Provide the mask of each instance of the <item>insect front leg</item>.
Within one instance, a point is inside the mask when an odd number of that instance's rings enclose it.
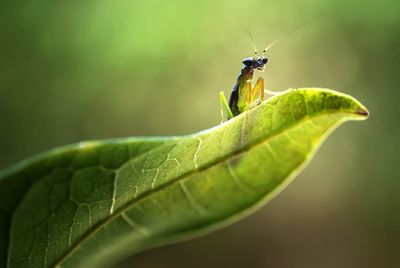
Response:
[[[256,83],[252,89],[251,98],[251,108],[261,103],[264,99],[265,98],[264,93],[264,79],[261,77],[259,77]]]
[[[248,110],[249,107],[251,102],[251,96],[252,88],[251,81],[246,81],[243,86],[239,88],[239,93],[238,108],[240,112],[241,113],[242,113],[247,110]]]
[[[220,91],[219,95],[220,101],[220,107],[221,119],[221,123],[224,122],[224,108],[227,115],[227,118],[228,120],[234,117],[232,112],[229,106],[223,91]]]

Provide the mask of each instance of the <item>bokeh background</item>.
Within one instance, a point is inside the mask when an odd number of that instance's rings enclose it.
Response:
[[[327,140],[311,163],[286,190],[259,211],[241,222],[202,238],[141,253],[117,264],[113,268],[138,267],[256,267],[395,267],[400,264],[400,172],[399,151],[400,123],[399,99],[400,23],[400,4],[396,1],[321,1],[317,0],[295,1],[231,1],[210,1],[98,0],[78,1],[21,0],[0,2],[0,168],[5,168],[22,159],[56,146],[87,140],[130,136],[187,134],[219,124],[219,109],[218,92],[223,89],[228,95],[241,66],[241,59],[252,54],[253,45],[245,29],[250,30],[260,48],[309,20],[313,22],[292,34],[268,52],[270,60],[266,70],[267,88],[274,90],[312,86],[332,88],[353,95],[369,108],[371,115],[367,121],[348,124],[341,127]]]

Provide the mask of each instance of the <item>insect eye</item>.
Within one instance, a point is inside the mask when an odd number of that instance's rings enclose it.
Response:
[[[247,58],[243,60],[242,63],[247,66],[252,66],[253,64],[253,60],[249,58]]]
[[[268,62],[268,58],[263,58],[262,60],[263,64],[266,64]]]

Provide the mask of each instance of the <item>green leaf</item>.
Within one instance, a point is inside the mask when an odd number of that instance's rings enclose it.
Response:
[[[326,136],[343,121],[365,119],[368,115],[367,109],[351,97],[331,90],[312,88],[292,90],[275,97],[219,126],[189,136],[158,138],[139,138],[86,142],[53,150],[18,164],[0,175],[0,267],[95,267],[104,266],[135,252],[210,232],[239,220],[264,204],[284,188],[299,171],[306,165]]]

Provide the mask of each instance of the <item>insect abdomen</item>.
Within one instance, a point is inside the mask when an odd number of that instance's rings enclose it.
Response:
[[[239,108],[238,108],[239,90],[237,85],[236,84],[232,91],[230,96],[229,103],[229,107],[231,110],[233,115],[236,116],[240,114]]]

